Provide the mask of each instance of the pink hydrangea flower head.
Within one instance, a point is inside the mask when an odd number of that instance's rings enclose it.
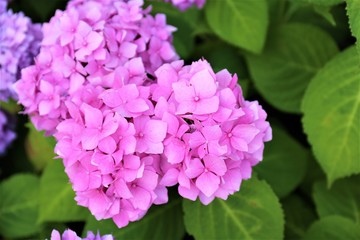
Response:
[[[154,73],[158,81],[153,91],[153,100],[157,102],[155,114],[164,121],[168,123],[168,135],[164,142],[164,149],[162,170],[163,176],[161,183],[167,186],[172,186],[178,183],[179,194],[194,201],[198,196],[204,204],[208,204],[216,197],[226,199],[228,195],[238,191],[242,180],[250,178],[252,167],[262,160],[262,155],[264,147],[264,142],[271,140],[271,129],[269,124],[266,120],[266,113],[256,101],[252,102],[247,101],[243,98],[241,88],[237,83],[237,75],[232,76],[226,69],[214,74],[209,63],[203,59],[186,66],[177,63],[165,64]],[[184,124],[187,128],[180,130]]]
[[[216,197],[224,199],[240,189],[241,180],[250,178],[252,166],[261,161],[265,142],[271,140],[271,129],[266,119],[266,113],[256,101],[247,101],[243,98],[241,88],[237,83],[237,77],[225,70],[215,73],[207,61],[201,60],[185,66],[183,61],[178,61],[171,43],[171,34],[175,28],[166,25],[165,15],[150,16],[148,10],[142,10],[143,0],[116,1],[112,0],[72,0],[65,11],[57,11],[54,17],[42,28],[45,36],[40,53],[36,58],[35,65],[23,70],[22,80],[15,85],[23,105],[37,128],[54,135],[57,141],[55,152],[63,161],[65,169],[76,195],[75,199],[79,205],[87,207],[97,220],[112,218],[119,228],[142,218],[153,204],[163,204],[168,201],[167,187],[177,185],[180,196],[194,200],[198,198],[206,205]]]
[[[40,53],[35,60],[35,65],[23,70],[21,79],[14,87],[19,96],[19,102],[25,106],[25,113],[29,114],[37,129],[44,130],[49,134],[54,134],[56,130],[56,125],[69,117],[70,111],[66,102],[72,102],[80,106],[85,99],[79,99],[80,94],[84,97],[84,88],[116,88],[119,94],[131,88],[142,85],[148,74],[153,75],[155,70],[164,63],[171,62],[177,59],[178,57],[172,45],[172,33],[176,29],[166,24],[165,15],[159,14],[151,16],[148,9],[142,9],[143,0],[118,1],[114,0],[75,0],[69,2],[65,11],[58,10],[48,23],[44,24],[42,30],[44,37],[41,43]],[[139,92],[130,92],[122,107],[124,111],[131,111],[140,114],[148,106],[138,98]],[[139,104],[136,108],[130,110],[127,106],[135,102]],[[135,86],[123,86],[130,83]],[[106,95],[114,97],[115,93]],[[23,38],[19,35],[19,41]]]

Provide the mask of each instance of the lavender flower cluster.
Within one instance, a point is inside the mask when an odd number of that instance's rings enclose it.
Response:
[[[65,230],[62,235],[56,230],[54,230],[52,231],[50,240],[114,240],[114,238],[113,236],[108,234],[109,235],[100,236],[99,232],[95,235],[91,232],[90,231],[88,232],[86,237],[84,238],[79,237],[75,232],[69,229],[67,230]]]
[[[171,2],[172,6],[173,5],[182,11],[184,11],[191,7],[191,6],[195,5],[199,8],[202,8],[204,5],[206,1],[207,0],[163,0],[166,2]]]
[[[0,109],[0,155],[4,154],[7,148],[14,139],[15,139],[16,135],[14,131],[14,124],[11,123],[11,117],[6,114],[5,112]]]
[[[17,97],[12,87],[13,83],[20,78],[20,70],[28,66],[33,63],[33,59],[38,53],[40,47],[40,43],[42,36],[40,24],[33,24],[29,18],[22,13],[15,13],[11,10],[6,10],[7,5],[7,1],[0,0],[0,77],[0,101],[6,101],[11,97],[17,100]]]
[[[40,43],[42,36],[40,24],[33,24],[30,19],[22,13],[15,13],[11,10],[7,10],[7,5],[8,1],[0,0],[0,100],[5,102],[9,100],[9,98],[18,99],[12,86],[14,82],[20,78],[20,70],[28,66],[33,63],[33,59],[38,53],[40,47]],[[16,135],[13,130],[14,124],[10,122],[12,118],[8,116],[1,108],[0,110],[0,154],[4,154],[8,145],[15,139]]]

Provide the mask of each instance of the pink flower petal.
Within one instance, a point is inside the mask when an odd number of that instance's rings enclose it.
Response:
[[[85,120],[85,126],[88,128],[99,128],[102,126],[103,120],[103,116],[101,111],[85,103],[84,102],[81,106],[81,109],[84,114]]]
[[[130,200],[131,201],[135,208],[137,208],[141,210],[148,210],[149,207],[151,203],[151,194],[147,191],[140,187],[132,187],[131,190],[132,194],[134,197],[128,200]]]
[[[114,153],[117,147],[115,140],[111,137],[110,136],[105,138],[100,141],[99,140],[98,148],[103,152],[109,154]]]
[[[164,186],[173,186],[177,184],[178,182],[177,183],[179,172],[176,168],[171,168],[164,174],[159,183],[160,184]]]
[[[137,185],[145,189],[150,191],[155,189],[158,184],[158,174],[155,173],[155,172],[148,170],[144,170],[143,176],[139,179],[136,182]]]
[[[158,120],[149,120],[146,124],[144,130],[144,134],[149,141],[156,143],[163,141],[166,135],[167,129],[167,125],[165,122]]]
[[[201,71],[196,73],[190,80],[190,82],[193,86],[194,87],[196,96],[200,97],[200,99],[209,98],[215,95],[216,91],[215,79],[213,77],[209,72],[207,69],[205,69]]]
[[[214,96],[214,97],[202,99],[200,101],[196,102],[196,107],[194,111],[192,112],[195,114],[200,114],[198,115],[214,113],[218,110],[219,106],[219,98],[216,96]]]
[[[185,144],[181,141],[178,139],[175,138],[165,147],[164,152],[165,156],[167,157],[167,161],[172,164],[174,164],[179,163],[183,161],[185,156]]]
[[[114,182],[115,190],[115,191],[118,195],[120,197],[127,199],[133,198],[133,196],[124,180],[122,179],[118,179]]]
[[[176,101],[179,103],[191,101],[193,101],[193,100],[195,96],[195,92],[193,88],[192,87],[188,87],[185,82],[176,82],[172,84],[172,87],[174,91]]]
[[[85,129],[81,137],[82,147],[86,150],[91,150],[97,147],[98,144],[100,139],[100,135],[97,129]]]
[[[199,193],[199,189],[198,189],[192,184],[191,183],[190,188],[187,188],[179,185],[178,190],[179,194],[183,197],[189,199],[193,201],[195,201]]]
[[[220,179],[214,174],[210,172],[205,172],[199,176],[196,181],[196,185],[202,193],[203,193],[208,197],[212,196],[218,188],[220,183]]]
[[[203,160],[204,160],[205,166],[207,169],[214,173],[218,176],[222,176],[226,173],[227,169],[224,159],[213,155],[208,155],[206,156],[205,156]]]
[[[195,178],[197,177],[204,172],[204,166],[200,159],[196,158],[193,158],[192,160],[191,158],[187,168],[185,172],[186,176],[190,178]]]
[[[239,137],[243,139],[248,143],[250,143],[259,132],[259,130],[255,127],[250,125],[240,124],[236,126],[235,127],[232,131],[232,134],[235,136]]]
[[[149,108],[149,107],[144,99],[143,99],[140,98],[129,101],[126,105],[126,107],[129,112],[135,113],[139,113],[147,111]]]

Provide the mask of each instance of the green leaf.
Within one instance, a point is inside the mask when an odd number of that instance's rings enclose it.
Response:
[[[297,195],[290,195],[282,200],[282,205],[284,209],[285,215],[285,239],[301,239],[305,234],[308,228],[311,224],[316,218],[316,216],[312,206],[305,201]]]
[[[273,192],[269,185],[262,181],[253,178],[243,183],[240,191],[229,197],[226,201],[219,199],[215,199],[212,203],[207,206],[202,205],[199,201],[193,202],[189,200],[184,200],[183,203],[185,226],[189,234],[193,235],[196,240],[209,239],[283,239],[284,224],[283,213],[277,197]]]
[[[289,1],[296,2],[302,2],[314,4],[318,5],[327,6],[333,6],[341,3],[345,1],[343,0],[291,0]]]
[[[197,9],[193,8],[188,9],[186,12],[181,12],[176,8],[170,4],[162,2],[151,2],[152,10],[152,14],[159,13],[166,14],[167,24],[171,25],[176,27],[177,29],[173,34],[173,44],[177,52],[181,58],[188,58],[192,52],[195,46],[194,41],[194,36],[193,34],[197,25],[198,20],[199,16],[199,12]]]
[[[275,107],[283,111],[294,113],[299,113],[301,100],[308,84],[311,79],[324,65],[327,61],[335,55],[338,51],[336,44],[330,36],[319,28],[311,25],[296,23],[290,23],[282,26],[275,30],[271,36],[262,55],[258,56],[248,54],[247,60],[249,64],[250,72],[253,78],[256,87],[267,101]]]
[[[55,144],[50,141],[54,141],[48,139],[53,139],[53,137],[46,137],[45,138],[43,130],[42,132],[37,131],[34,126],[30,123],[28,123],[27,126],[29,130],[25,144],[26,151],[29,158],[31,162],[34,166],[36,170],[40,170],[44,169],[47,164],[51,161],[52,161],[55,156],[54,151]]]
[[[209,25],[218,36],[229,43],[247,50],[254,53],[261,53],[265,42],[268,24],[269,24],[268,13],[268,8],[266,0],[220,0],[208,0],[205,7],[206,17]]]
[[[0,109],[3,109],[8,112],[14,114],[18,113],[21,109],[20,105],[17,104],[14,100],[10,99],[9,98],[6,102],[2,101],[0,101]]]
[[[331,184],[336,179],[358,173],[360,173],[360,72],[360,68],[358,58],[355,47],[351,47],[338,55],[327,64],[312,80],[305,94],[302,105],[302,110],[304,114],[303,120],[303,126],[314,153],[320,165],[327,175],[328,183]]]
[[[340,215],[347,218],[351,219],[356,222],[360,227],[360,189],[359,185],[360,181],[360,176],[356,176],[356,177],[344,179],[338,181],[334,183],[332,187],[328,189],[325,181],[317,182],[314,186],[313,197],[315,201],[316,207],[318,213],[321,218],[332,215]]]
[[[325,218],[321,219],[313,224],[308,231],[303,239],[306,240],[345,240],[343,239],[350,240],[356,240],[360,239],[360,227],[350,220],[339,216],[330,216]]]
[[[51,221],[58,222],[81,221],[86,219],[88,215],[88,211],[84,208],[77,205],[74,199],[75,194],[70,185],[69,180],[64,171],[64,166],[60,160],[55,160],[50,162],[45,169],[40,181],[40,202],[41,206],[39,214],[39,222]]]
[[[161,206],[152,206],[149,212],[140,221],[131,223],[127,226],[121,229],[118,228],[111,219],[98,221],[92,216],[88,217],[83,234],[86,234],[87,231],[95,231],[100,230],[102,235],[111,233],[117,239],[126,239],[147,240],[151,239],[162,240],[181,240],[185,234],[184,224],[182,218],[181,200],[179,198]]]
[[[270,23],[270,30],[274,27],[280,24],[284,19],[285,12],[286,8],[287,3],[288,4],[287,0],[267,0],[268,4],[269,13]]]
[[[346,8],[348,17],[349,17],[349,23],[352,35],[357,39],[356,44],[359,55],[360,53],[360,42],[359,44],[360,36],[360,0],[346,0],[347,6]]]
[[[13,238],[26,237],[39,232],[40,228],[36,223],[38,216],[39,201],[38,197],[39,189],[39,180],[36,176],[28,174],[17,174],[2,182],[0,186],[0,235],[6,238]]]
[[[325,18],[330,24],[334,26],[336,25],[336,21],[335,21],[334,17],[331,12],[331,7],[327,6],[321,6],[315,5],[314,8],[315,12],[319,14],[321,16]]]
[[[264,179],[269,183],[276,194],[281,198],[287,195],[299,185],[305,175],[307,163],[310,153],[294,139],[285,132],[282,128],[272,125],[273,135],[273,140],[266,144],[263,161],[257,165],[254,169],[259,175],[259,177]]]
[[[336,6],[332,7],[330,12],[334,19],[336,24],[335,26],[331,25],[325,18],[321,16],[316,12],[314,10],[314,6],[309,5],[305,6],[297,7],[295,12],[290,16],[289,22],[297,22],[304,23],[317,26],[324,30],[331,35],[334,40],[336,41],[340,49],[343,49],[349,46],[349,36],[351,35],[348,23],[348,17],[346,16],[346,12],[345,8],[341,5]]]
[[[326,178],[325,174],[318,163],[312,153],[311,155],[308,162],[306,172],[304,179],[303,179],[300,187],[301,191],[309,197],[311,198],[313,193],[312,191],[314,183],[314,182],[319,181],[326,180]]]

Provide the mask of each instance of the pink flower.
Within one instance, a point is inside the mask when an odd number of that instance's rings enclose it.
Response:
[[[138,87],[134,84],[128,84],[117,90],[108,90],[103,92],[100,97],[104,102],[108,106],[114,108],[116,112],[118,112],[121,116],[128,117],[135,117],[148,110],[149,108],[146,101],[142,97],[141,99],[140,93]]]
[[[131,0],[123,2],[112,0],[103,1],[93,0],[85,1],[71,0],[65,11],[58,10],[49,23],[45,23],[43,29],[44,38],[41,45],[40,53],[31,71],[25,71],[15,89],[20,96],[19,102],[25,105],[25,112],[29,114],[39,130],[46,130],[47,134],[54,134],[56,130],[56,124],[68,117],[68,110],[65,106],[64,102],[77,101],[78,91],[82,92],[84,88],[89,86],[115,89],[131,83],[141,86],[148,73],[152,74],[161,64],[175,61],[178,57],[172,44],[172,33],[176,28],[167,25],[165,15],[158,14],[153,17],[149,14],[149,10],[142,10],[143,0]],[[43,97],[37,97],[42,94],[39,88],[42,80],[49,82],[60,99],[55,104],[45,103],[39,104]],[[139,100],[139,106],[129,109],[121,109],[128,111],[135,109],[134,115],[141,113],[146,106]],[[141,93],[139,98],[145,97]],[[27,91],[31,89],[31,94]],[[82,103],[77,103],[79,107]],[[41,115],[39,109],[41,105]]]
[[[87,56],[91,55],[100,45],[103,41],[103,39],[102,35],[97,32],[92,30],[91,26],[86,23],[83,21],[79,21],[79,23],[76,34],[75,33],[74,49],[76,50],[75,55],[76,58],[81,61],[85,61]]]
[[[188,83],[182,81],[180,82],[173,83],[173,87],[176,101],[179,103],[177,110],[178,114],[192,113],[201,115],[202,114],[208,114],[213,113],[217,111],[219,106],[219,97],[215,96],[216,90],[216,85],[213,76],[209,73],[207,69],[205,69],[195,74],[194,74]]]
[[[149,117],[143,116],[134,118],[134,124],[136,131],[136,136],[137,142],[136,147],[136,151],[140,153],[148,153],[153,154],[162,153],[164,148],[162,141],[165,139],[167,128],[167,124],[159,120],[151,120]]]
[[[117,130],[118,124],[119,115],[115,113],[109,113],[104,118],[102,112],[98,109],[92,107],[84,103],[81,107],[81,109],[84,114],[85,124],[85,128],[81,138],[82,145],[85,150],[90,150],[95,148],[99,143],[99,141],[112,134]]]
[[[49,114],[52,110],[57,109],[60,105],[60,97],[56,91],[54,86],[48,82],[44,80],[43,79],[40,83],[39,89],[43,95],[42,94],[42,99],[39,103],[39,115],[44,115]]]
[[[200,131],[196,131],[190,134],[189,137],[188,143],[191,148],[196,149],[198,154],[201,158],[205,156],[207,154],[213,154],[217,156],[221,156],[227,152],[227,147],[223,145],[222,146],[218,143],[222,135],[222,131],[218,125],[214,125],[216,126],[207,126],[203,127]]]

